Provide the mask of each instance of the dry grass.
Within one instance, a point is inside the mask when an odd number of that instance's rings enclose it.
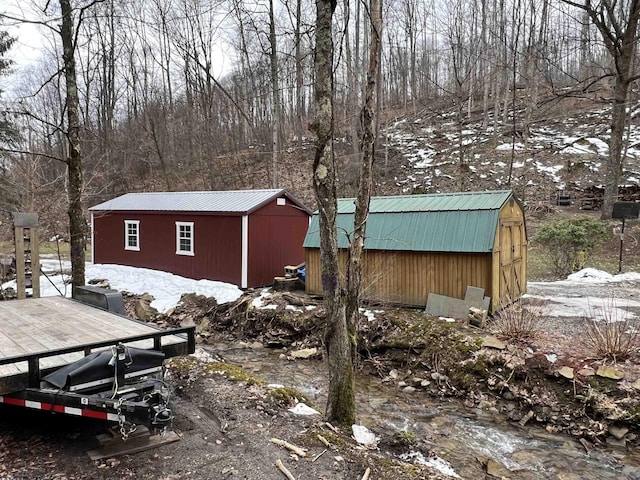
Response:
[[[500,309],[494,318],[492,325],[492,330],[498,335],[512,341],[521,342],[525,342],[531,340],[544,330],[546,320],[547,302],[540,302],[524,304],[521,298],[516,301],[502,304]]]
[[[596,315],[590,313],[585,320],[586,328],[585,343],[595,357],[610,360],[614,362],[625,360],[640,352],[640,319],[627,315],[622,318],[618,318],[621,311],[617,306],[616,299],[612,298],[604,302],[600,320],[596,319]]]

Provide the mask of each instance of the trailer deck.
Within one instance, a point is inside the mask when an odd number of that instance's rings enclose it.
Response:
[[[103,349],[118,343],[139,348],[162,350],[168,357],[193,352],[193,335],[182,335],[180,330],[168,331],[72,300],[60,297],[45,297],[0,302],[0,395],[36,386],[32,384],[40,375],[76,361],[93,350]]]

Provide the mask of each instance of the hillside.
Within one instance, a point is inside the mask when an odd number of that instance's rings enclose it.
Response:
[[[511,188],[525,201],[545,202],[555,200],[556,191],[568,190],[576,200],[598,194],[597,188],[603,181],[603,161],[608,152],[608,138],[609,108],[595,97],[581,98],[548,96],[532,118],[526,135],[520,118],[525,112],[516,112],[516,125],[499,123],[484,125],[482,111],[472,111],[461,119],[453,104],[441,104],[422,109],[414,114],[401,109],[386,113],[379,130],[375,176],[375,195],[424,193]],[[259,153],[260,147],[219,160],[218,166],[226,173],[215,184],[220,189],[264,188],[271,186],[271,157]],[[311,181],[311,167],[313,156],[313,139],[307,136],[302,144],[292,142],[280,156],[278,168],[279,187],[288,189],[313,208],[315,202]],[[351,145],[338,123],[335,148],[340,174],[340,196],[354,195],[357,182],[358,164]],[[637,115],[632,115],[628,131],[624,183],[629,186],[631,195],[640,197],[640,131]],[[203,172],[184,169],[175,173],[179,189],[205,189],[205,184],[193,179]],[[143,188],[154,190],[160,188],[161,181],[150,181]],[[512,169],[509,183],[510,165]]]

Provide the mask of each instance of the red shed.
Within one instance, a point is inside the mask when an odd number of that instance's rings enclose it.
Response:
[[[129,193],[90,208],[92,227],[92,261],[96,263],[117,264],[165,271],[190,278],[217,280],[235,284],[243,288],[272,284],[274,276],[282,275],[284,266],[300,264],[304,261],[303,241],[308,227],[311,212],[288,192],[280,189],[264,190]]]

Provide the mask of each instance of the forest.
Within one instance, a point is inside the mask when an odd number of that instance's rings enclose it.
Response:
[[[2,162],[0,202],[3,210],[38,211],[50,234],[66,231],[72,149],[81,161],[82,184],[77,196],[83,209],[128,191],[287,188],[313,206],[310,173],[314,139],[308,125],[313,117],[315,4],[307,0],[26,0],[13,9],[0,10],[0,53],[6,60],[2,64]],[[549,104],[563,110],[568,99],[586,99],[603,111],[601,130],[611,129],[608,168],[605,179],[617,188],[623,161],[624,131],[637,110],[636,54],[635,45],[640,8],[638,0],[589,1],[524,0],[392,0],[382,3],[382,30],[377,112],[376,175],[389,175],[401,154],[388,146],[385,129],[394,122],[422,118],[445,111],[452,128],[462,133],[471,119],[478,120],[489,137],[510,137],[513,145],[522,144],[526,157],[531,127],[549,121]],[[361,109],[371,42],[369,3],[342,0],[335,7],[333,67],[336,157],[339,164],[339,195],[353,195],[361,153]],[[38,27],[40,60],[24,63],[10,54],[16,43],[7,30],[27,23]],[[473,156],[465,155],[460,139],[459,174],[468,175]],[[76,75],[72,93],[68,84],[70,59]],[[77,108],[69,108],[70,94],[77,98]],[[512,181],[511,164],[507,184]]]

